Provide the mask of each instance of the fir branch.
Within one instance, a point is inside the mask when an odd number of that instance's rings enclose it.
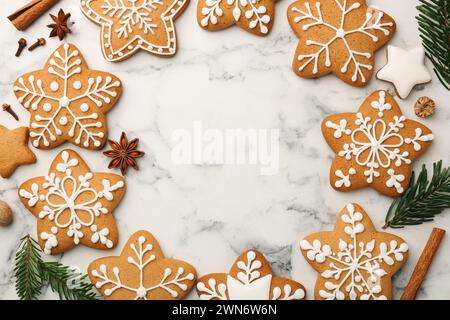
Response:
[[[434,66],[434,70],[440,81],[447,90],[450,90],[450,0],[420,0],[421,5],[417,6],[419,13],[416,17],[419,27],[420,36],[428,58],[430,59]]]
[[[94,290],[94,286],[87,280],[87,275],[83,275],[72,268],[64,265],[58,262],[44,262],[41,257],[42,251],[37,242],[28,235],[22,238],[18,249],[16,253],[15,263],[16,291],[21,300],[33,300],[38,298],[44,287],[50,286],[51,290],[59,295],[60,299],[71,300],[96,300],[97,296]]]
[[[93,285],[89,282],[87,282],[87,276],[80,273],[70,267],[57,262],[46,262],[42,264],[42,272],[45,282],[49,284],[53,292],[57,292],[61,300],[96,300],[96,294],[93,290]]]
[[[424,222],[432,221],[435,216],[441,213],[445,209],[450,208],[450,167],[442,169],[442,161],[433,164],[433,175],[430,182],[428,179],[428,172],[424,164],[416,182],[414,173],[413,171],[409,187],[405,193],[400,199],[394,200],[390,207],[386,216],[384,228],[390,227],[395,228],[401,228],[408,225],[418,225]]]
[[[30,237],[30,235],[27,235],[21,239],[20,245],[15,257],[15,267],[14,269],[16,280],[15,288],[18,295],[21,300],[30,300],[35,299],[40,295],[43,284],[40,267],[42,263],[41,252],[38,245],[35,240]]]

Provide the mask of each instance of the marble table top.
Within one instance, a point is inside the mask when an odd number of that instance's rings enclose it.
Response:
[[[321,120],[329,114],[356,110],[365,97],[376,89],[393,89],[390,85],[374,78],[366,88],[353,88],[331,76],[315,80],[300,79],[291,71],[291,63],[297,40],[287,23],[286,10],[291,1],[277,1],[274,27],[268,37],[256,37],[236,27],[218,32],[205,32],[196,23],[196,1],[192,1],[188,8],[175,22],[179,41],[178,53],[172,58],[164,59],[141,52],[132,58],[120,63],[110,63],[103,58],[98,42],[100,28],[88,21],[77,6],[79,1],[61,0],[60,6],[70,12],[76,24],[67,40],[80,48],[91,68],[107,71],[119,76],[124,84],[124,92],[118,104],[108,115],[110,138],[118,139],[122,131],[141,139],[140,147],[147,155],[139,162],[140,171],[130,171],[126,178],[128,186],[127,193],[115,213],[120,232],[120,244],[108,253],[80,246],[60,256],[47,257],[85,270],[90,261],[103,256],[118,254],[130,235],[141,228],[155,234],[167,256],[183,259],[197,267],[199,275],[215,272],[227,272],[238,254],[254,246],[265,254],[277,274],[290,277],[304,284],[312,299],[316,274],[299,253],[299,241],[309,233],[332,228],[338,213],[348,202],[357,202],[365,208],[378,228],[382,227],[386,212],[392,200],[370,189],[347,193],[336,192],[329,186],[328,173],[333,153],[326,144],[320,131]],[[206,128],[229,129],[279,129],[279,171],[273,175],[262,175],[257,165],[179,165],[172,160],[173,132],[180,129],[191,130],[198,120]],[[14,211],[14,224],[0,229],[0,299],[16,299],[13,274],[14,256],[19,239],[28,233],[36,237],[36,220],[18,200],[17,186],[29,178],[46,173],[52,160],[61,149],[70,147],[78,151],[94,171],[107,171],[108,159],[99,152],[88,151],[66,144],[51,151],[34,150],[39,160],[36,164],[19,168],[9,180],[0,179],[0,198],[8,202]],[[24,33],[16,31],[6,19],[0,26],[0,102],[9,102],[20,116],[19,124],[5,113],[0,114],[0,123],[11,128],[21,125],[28,126],[29,113],[19,105],[13,93],[12,82],[21,74],[41,68],[49,55],[58,45],[58,39],[50,39],[47,45],[17,59],[14,55],[18,38],[24,35],[31,41],[48,34],[49,17],[42,17]],[[446,167],[450,164],[450,150],[448,146],[450,111],[448,107],[449,95],[433,74],[432,83],[416,88],[406,100],[399,103],[406,117],[418,120],[413,111],[414,101],[423,94],[434,98],[439,108],[434,116],[422,122],[433,130],[436,138],[429,151],[416,162],[414,168],[442,159]],[[399,297],[411,274],[433,226],[450,230],[450,211],[430,223],[391,231],[404,238],[410,245],[410,258],[393,279],[395,298]],[[372,0],[368,3],[385,9],[396,20],[399,30],[390,43],[405,48],[419,47],[420,41],[415,21],[417,0]],[[450,299],[450,239],[446,237],[419,294],[418,299]],[[0,12],[3,18],[26,0],[10,1],[2,0]],[[376,55],[376,70],[385,64],[387,51],[384,47]],[[42,298],[51,299],[57,297],[48,290]],[[188,298],[197,299],[193,292]]]

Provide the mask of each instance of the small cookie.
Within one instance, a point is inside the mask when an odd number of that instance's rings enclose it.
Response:
[[[88,271],[88,275],[91,281],[106,300],[181,300],[190,292],[194,285],[196,280],[196,271],[193,266],[183,261],[169,258],[165,258],[163,253],[157,241],[152,234],[146,231],[138,231],[132,235],[123,249],[120,256],[106,257],[98,259],[89,264]]]
[[[19,188],[19,198],[25,206],[37,219],[37,230],[39,243],[46,254],[58,254],[66,251],[80,244],[97,249],[112,249],[118,242],[118,232],[112,212],[120,202],[125,192],[125,183],[123,178],[115,174],[107,173],[93,173],[79,155],[72,150],[67,149],[58,154],[51,166],[47,175],[31,179],[21,184]]]
[[[415,85],[428,83],[432,80],[431,76],[425,65],[425,52],[422,46],[409,50],[405,50],[401,48],[390,45],[387,48],[387,64],[377,72],[377,78],[384,81],[392,83],[398,96],[402,99],[406,99],[409,95]]]
[[[188,0],[80,0],[81,8],[82,12],[91,20],[102,27],[100,41],[104,57],[109,61],[120,61],[130,57],[141,49],[158,56],[171,56],[176,53],[177,45],[174,21],[184,10],[190,2]]]
[[[310,265],[319,273],[315,288],[315,300],[384,300],[392,298],[392,287],[391,278],[402,266],[408,258],[408,246],[402,239],[389,233],[377,232],[367,213],[358,204],[348,204],[340,213],[333,231],[318,232],[307,236],[300,244],[301,252]]]
[[[20,103],[31,113],[30,124],[30,134],[33,146],[40,149],[51,149],[68,141],[80,147],[94,150],[101,149],[106,142],[107,134],[107,129],[105,113],[115,105],[122,92],[122,86],[120,80],[113,75],[108,73],[89,69],[82,55],[74,45],[64,43],[51,56],[43,69],[23,75],[14,83],[14,92]]]
[[[259,36],[266,36],[270,31],[274,22],[275,4],[275,0],[199,0],[197,8],[197,21],[202,28],[209,31],[214,31],[223,29],[235,24],[241,28],[249,32]]]
[[[269,264],[261,253],[254,249],[251,249],[241,254],[233,265],[228,274],[224,273],[215,273],[204,276],[199,279],[197,285],[197,292],[200,298],[204,300],[301,300],[305,298],[306,293],[304,287],[299,283],[295,281],[275,276]]]
[[[337,114],[326,117],[322,123],[322,132],[326,141],[336,154],[331,165],[330,176],[331,187],[339,191],[349,191],[369,186],[381,193],[390,196],[400,196],[408,187],[411,174],[411,163],[426,151],[431,144],[434,137],[430,130],[425,126],[417,122],[404,117],[395,99],[385,91],[374,91],[363,103],[357,113],[349,113]]]
[[[17,167],[21,165],[32,164],[36,162],[36,157],[32,151],[28,148],[29,134],[29,130],[25,127],[21,127],[11,130],[1,125],[0,126],[0,176],[4,178],[8,178],[13,174]]]
[[[374,53],[390,40],[394,35],[396,27],[395,21],[387,14],[375,8],[368,7],[365,0],[300,0],[289,5],[287,13],[289,22],[294,32],[300,40],[296,50],[293,62],[293,70],[298,76],[306,78],[317,78],[332,73],[345,82],[356,87],[366,86],[373,75],[375,59]]]

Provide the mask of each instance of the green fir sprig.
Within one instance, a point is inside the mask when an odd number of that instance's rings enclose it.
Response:
[[[28,235],[21,239],[21,242],[15,257],[15,268],[14,268],[16,280],[16,291],[20,299],[25,300],[29,300],[34,299],[41,294],[41,290],[43,286],[42,281],[41,269],[40,267],[43,262],[41,258],[40,250],[36,242]]]
[[[420,14],[416,18],[419,28],[420,36],[428,58],[430,59],[434,66],[434,70],[437,76],[446,89],[450,91],[450,0],[420,0],[420,5],[416,7]]]
[[[433,174],[430,182],[428,179],[428,174],[426,166],[424,165],[416,180],[414,171],[412,174],[410,185],[405,193],[401,198],[394,200],[390,207],[386,216],[384,228],[390,227],[395,228],[401,228],[410,225],[417,225],[433,220],[435,216],[443,212],[444,209],[450,208],[450,167],[442,169],[442,161],[433,164]]]
[[[97,300],[97,295],[93,289],[93,285],[88,281],[86,275],[82,274],[70,267],[57,262],[44,262],[41,256],[42,252],[38,244],[29,234],[22,238],[15,258],[15,262],[16,292],[20,299],[25,300],[32,300],[37,299],[41,293],[43,288],[50,286],[51,290],[59,295],[59,298],[63,300]]]

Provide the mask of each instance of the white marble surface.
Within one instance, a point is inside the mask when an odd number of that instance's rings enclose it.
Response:
[[[291,31],[286,16],[287,0],[277,2],[275,23],[271,35],[261,39],[234,27],[215,33],[202,31],[196,21],[196,4],[194,0],[176,22],[179,44],[178,55],[168,60],[142,53],[120,64],[107,63],[102,57],[98,43],[99,28],[87,20],[78,9],[78,0],[62,0],[60,6],[72,13],[75,22],[74,33],[67,38],[81,49],[91,67],[114,73],[122,79],[125,87],[123,97],[108,116],[110,137],[117,139],[122,130],[141,138],[141,147],[148,155],[139,162],[142,171],[127,174],[128,192],[115,212],[120,232],[120,245],[109,253],[80,246],[57,258],[64,263],[79,266],[83,271],[91,260],[106,255],[119,253],[128,236],[139,229],[146,229],[154,233],[167,255],[187,260],[197,267],[199,274],[227,271],[237,255],[246,248],[255,247],[265,253],[277,273],[293,277],[305,285],[311,299],[316,275],[299,254],[299,240],[309,233],[332,227],[339,212],[347,202],[357,201],[368,211],[377,227],[381,227],[391,200],[369,189],[345,194],[333,191],[328,183],[328,172],[333,154],[320,134],[320,122],[326,114],[356,110],[365,97],[375,89],[391,87],[387,84],[374,79],[367,88],[359,89],[348,86],[331,76],[314,81],[297,78],[290,67],[297,40]],[[192,128],[194,120],[201,120],[206,128],[280,128],[280,171],[274,176],[261,176],[257,166],[181,166],[173,164],[170,157],[172,131],[181,128]],[[23,34],[15,30],[4,17],[25,1],[1,1],[0,11],[3,21],[0,25],[0,102],[10,102],[22,120],[18,124],[4,113],[0,113],[0,123],[12,128],[28,124],[28,114],[14,98],[11,84],[22,73],[40,68],[59,42],[54,39],[31,54],[27,52],[19,59],[13,57],[18,38],[25,35],[30,41],[47,33],[48,17],[41,18]],[[10,203],[14,211],[14,225],[0,229],[0,299],[15,299],[13,271],[13,257],[19,240],[26,232],[36,236],[36,219],[20,204],[17,194],[18,184],[31,177],[45,173],[54,157],[63,147],[49,151],[35,151],[39,159],[37,164],[20,168],[9,180],[0,180],[0,197]],[[442,158],[447,167],[450,163],[448,143],[450,112],[448,104],[449,94],[433,75],[433,83],[416,89],[401,105],[404,114],[415,119],[412,105],[419,96],[425,94],[436,99],[439,109],[435,116],[423,122],[435,132],[436,139],[428,153],[414,164],[417,169],[422,162],[429,164]],[[409,277],[428,236],[434,225],[450,231],[450,211],[430,223],[397,231],[410,245],[410,259],[394,279],[395,297],[399,296]],[[371,4],[381,7],[395,18],[399,29],[391,43],[409,49],[420,44],[414,17],[417,1],[405,0],[392,1],[372,0]],[[446,237],[419,295],[420,299],[450,299],[450,240]],[[107,171],[108,160],[100,153],[75,148],[95,171]],[[385,64],[385,49],[381,49],[376,56],[376,70]],[[46,292],[42,298],[55,298],[51,292]]]

